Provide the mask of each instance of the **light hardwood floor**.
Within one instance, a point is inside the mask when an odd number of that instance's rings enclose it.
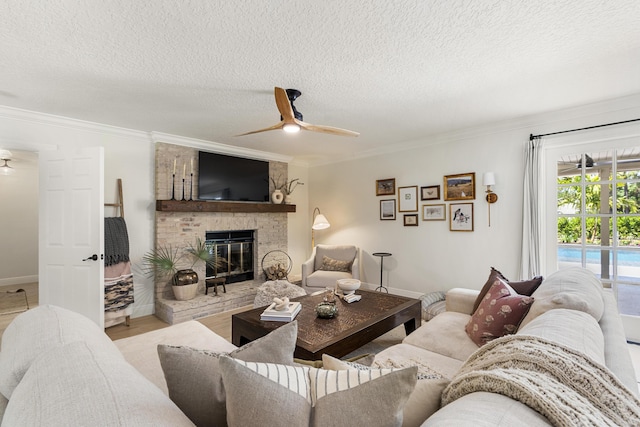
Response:
[[[105,330],[108,336],[113,340],[129,337],[150,331],[171,326],[153,315],[131,319],[130,326],[121,324],[110,327]],[[248,310],[253,308],[253,306],[247,306],[206,317],[197,320],[217,334],[231,342],[231,315]]]

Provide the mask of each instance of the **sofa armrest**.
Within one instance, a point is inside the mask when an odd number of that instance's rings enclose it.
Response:
[[[351,274],[354,279],[360,279],[360,275],[359,258],[359,254],[357,253],[355,258],[352,264]]]
[[[315,247],[312,252],[311,257],[302,264],[301,269],[301,285],[304,289],[307,285],[307,277],[315,271],[314,268],[316,251]]]
[[[475,301],[481,291],[463,288],[453,288],[446,292],[446,311],[453,311],[471,315]]]

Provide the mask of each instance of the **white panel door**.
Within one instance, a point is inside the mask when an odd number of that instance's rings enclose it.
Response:
[[[72,150],[40,151],[39,166],[39,305],[51,304],[63,307],[87,316],[102,328],[104,327],[104,186],[103,147],[95,147]]]

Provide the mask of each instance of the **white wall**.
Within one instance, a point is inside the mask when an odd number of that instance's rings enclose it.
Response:
[[[38,177],[37,156],[34,152],[13,150],[13,160],[8,163],[14,170],[14,174],[7,176],[0,175],[0,233],[2,241],[0,245],[0,285],[32,283],[37,281],[38,267]]]
[[[43,150],[92,146],[103,146],[105,154],[105,203],[113,203],[116,197],[116,179],[121,178],[123,182],[125,213],[130,243],[130,254],[134,271],[134,284],[135,294],[134,317],[154,313],[153,283],[136,270],[142,255],[152,247],[155,204],[153,184],[154,149],[148,133],[111,127],[7,108],[0,107],[0,147],[11,150],[22,150],[36,152]],[[5,258],[1,256],[0,284],[16,283],[16,274],[38,275],[38,240],[30,235],[28,241],[21,241],[21,228],[38,228],[38,217],[37,196],[30,193],[37,189],[37,170],[31,170],[31,174],[22,175],[22,170],[18,174],[31,184],[28,188],[22,187],[27,197],[1,198],[3,207],[0,211],[0,222],[6,232],[5,220],[8,209],[4,208],[5,200],[14,200],[26,213],[18,218],[13,217],[15,223],[9,224],[15,231],[12,235],[14,248],[36,255],[28,263],[25,273],[13,271]],[[105,216],[115,216],[114,208],[105,208]]]
[[[288,176],[289,180],[299,178],[304,185],[299,185],[291,195],[292,203],[296,205],[296,213],[288,213],[288,253],[292,259],[293,266],[291,273],[294,276],[299,276],[301,271],[301,264],[307,259],[311,252],[310,234],[311,230],[308,199],[309,187],[309,177],[307,166],[290,163],[288,170]]]
[[[383,281],[399,293],[415,296],[428,292],[459,287],[480,288],[486,280],[491,265],[500,270],[510,279],[518,280],[522,229],[522,199],[523,149],[530,135],[565,130],[640,117],[640,96],[636,96],[528,118],[508,123],[499,123],[482,128],[412,142],[404,151],[394,147],[387,152],[375,156],[310,168],[309,207],[318,206],[331,222],[331,228],[316,233],[316,243],[337,244],[355,244],[362,249],[363,280],[378,285],[380,278],[379,259],[370,254],[380,251],[391,252],[393,256],[384,260],[385,273]],[[396,178],[396,186],[415,186],[442,185],[443,175],[476,172],[476,198],[474,202],[474,232],[449,232],[449,211],[444,222],[422,221],[421,206],[426,203],[451,203],[440,201],[419,202],[419,227],[403,227],[403,213],[398,213],[395,221],[379,221],[379,201],[390,197],[375,197],[375,183],[377,179]],[[495,172],[496,184],[493,188],[500,198],[491,208],[491,227],[488,226],[488,210],[481,175],[488,171]]]

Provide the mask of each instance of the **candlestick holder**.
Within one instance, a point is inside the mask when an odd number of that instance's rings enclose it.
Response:
[[[176,173],[172,174],[172,183],[171,196],[171,200],[176,200],[175,197],[175,174]]]
[[[193,173],[191,173],[190,176],[190,194],[189,201],[193,201]]]
[[[186,201],[185,194],[185,178],[183,178],[182,181],[182,199],[180,200],[185,201]]]

